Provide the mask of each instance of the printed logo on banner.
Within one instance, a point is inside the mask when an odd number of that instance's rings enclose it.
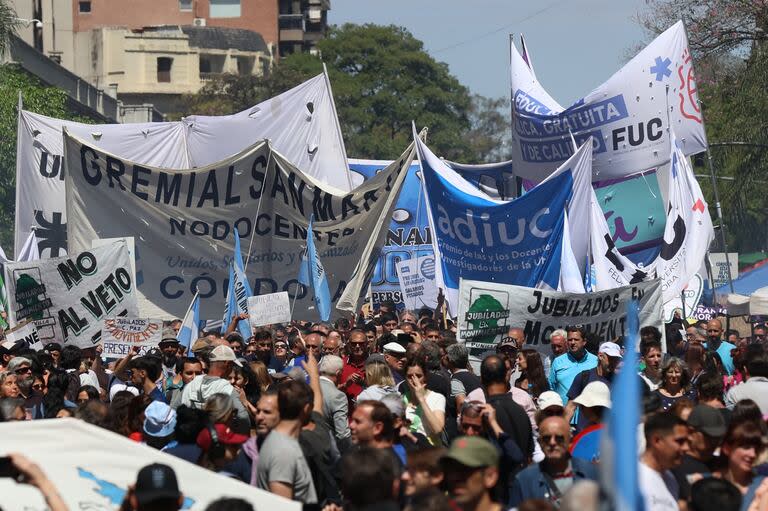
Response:
[[[478,355],[488,350],[492,350],[509,328],[508,322],[509,318],[509,293],[497,290],[484,288],[473,287],[469,288],[469,307],[461,320],[460,333],[460,338],[464,340],[472,355]]]

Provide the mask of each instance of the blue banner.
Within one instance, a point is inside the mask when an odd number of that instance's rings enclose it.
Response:
[[[544,284],[554,289],[558,287],[566,205],[572,193],[574,179],[570,169],[563,169],[521,198],[508,202],[493,201],[482,197],[472,184],[462,179],[432,154],[426,146],[416,141],[435,231],[433,234],[438,248],[442,280],[447,290],[458,290],[460,278],[534,287]]]

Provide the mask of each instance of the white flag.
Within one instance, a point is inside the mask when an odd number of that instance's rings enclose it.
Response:
[[[660,278],[665,301],[677,298],[688,282],[701,267],[710,244],[714,237],[714,231],[707,205],[689,162],[678,145],[674,132],[670,136],[672,147],[670,155],[669,203],[664,238],[659,255],[653,262],[641,268],[619,253],[614,244],[601,210],[593,194],[590,224],[592,253],[595,272],[595,290],[605,290],[636,283],[656,277]]]

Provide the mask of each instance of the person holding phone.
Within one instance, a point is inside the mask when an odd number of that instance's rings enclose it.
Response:
[[[6,457],[0,457],[0,477],[7,478],[13,478],[19,483],[28,484],[37,488],[41,493],[51,511],[68,511],[67,506],[54,484],[48,478],[40,467],[28,458],[19,453],[11,453]]]

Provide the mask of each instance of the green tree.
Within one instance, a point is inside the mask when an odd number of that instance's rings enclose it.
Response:
[[[323,60],[327,65],[348,154],[357,157],[388,159],[396,158],[412,138],[411,121],[415,121],[418,129],[424,126],[429,128],[428,143],[439,155],[457,161],[470,162],[491,159],[508,151],[504,147],[509,122],[503,101],[470,96],[469,91],[450,73],[446,64],[438,62],[424,50],[423,43],[402,27],[346,24],[331,29],[327,38],[317,44],[323,59],[307,54],[292,54],[281,61],[267,77],[238,77],[227,75],[207,85],[197,94],[187,97],[184,108],[188,112],[211,114],[231,113],[278,94],[322,72]]]
[[[8,253],[12,252],[14,236],[15,200],[16,152],[18,109],[18,98],[21,91],[25,109],[48,116],[85,122],[92,122],[73,113],[68,106],[69,98],[63,90],[43,85],[37,78],[29,74],[16,65],[7,64],[0,66],[0,227],[0,244]]]

